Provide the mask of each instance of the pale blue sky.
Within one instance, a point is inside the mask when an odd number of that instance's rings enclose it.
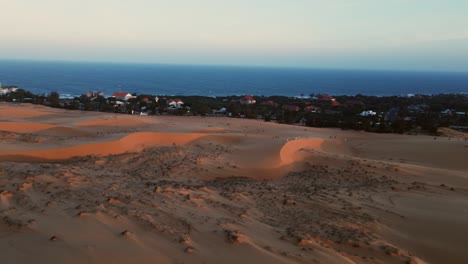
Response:
[[[83,0],[78,1],[60,0],[0,0],[0,59],[72,60],[150,63],[252,65],[330,68],[353,68],[370,69],[468,71],[468,1],[464,0],[238,0],[234,1],[210,0]]]

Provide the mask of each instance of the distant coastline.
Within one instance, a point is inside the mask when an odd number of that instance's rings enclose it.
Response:
[[[351,95],[362,94],[376,96],[384,96],[414,94],[437,94],[444,93],[459,94],[468,93],[468,73],[458,72],[410,72],[367,70],[339,70],[325,69],[223,66],[165,65],[104,63],[68,62],[22,61],[0,61],[0,81],[5,85],[17,85],[36,94],[46,94],[53,90],[70,97],[79,96],[83,91],[92,90],[99,90],[108,95],[117,90],[124,90],[132,93],[151,94],[214,96],[220,96],[253,94],[269,96],[277,95],[282,96],[299,96],[303,94],[307,95],[311,93],[327,93],[333,95]]]

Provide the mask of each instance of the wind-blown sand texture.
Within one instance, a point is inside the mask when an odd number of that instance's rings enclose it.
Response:
[[[426,263],[464,263],[468,258],[466,248],[468,233],[468,148],[463,136],[458,138],[372,134],[331,129],[318,129],[241,119],[161,116],[131,116],[89,112],[69,111],[24,105],[0,104],[0,233],[1,263]]]
[[[98,118],[90,120],[82,121],[75,124],[78,126],[86,127],[99,126],[137,126],[145,124],[146,123],[142,120],[137,118],[133,118],[132,116],[126,116],[122,115],[118,116],[119,115],[113,115],[115,116],[104,118]]]

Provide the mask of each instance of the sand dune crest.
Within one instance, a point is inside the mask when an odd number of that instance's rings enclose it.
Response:
[[[321,139],[315,138],[313,139],[301,139],[291,140],[284,144],[279,153],[281,164],[282,166],[291,164],[301,160],[305,156],[300,151],[306,149],[317,150],[321,150],[321,146],[325,140]]]

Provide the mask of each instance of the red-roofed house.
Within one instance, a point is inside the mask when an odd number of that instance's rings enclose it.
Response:
[[[243,104],[255,104],[256,102],[256,101],[253,96],[249,95],[248,95],[244,96],[244,97],[240,99],[240,103]]]
[[[316,106],[309,106],[305,108],[305,112],[318,113],[322,112],[321,111],[321,108]]]
[[[167,105],[171,108],[178,108],[183,107],[181,106],[185,104],[184,103],[182,100],[175,98],[177,99],[170,99],[167,101]]]
[[[141,100],[146,103],[150,102],[150,99],[146,97]]]
[[[130,93],[122,92],[116,92],[112,94],[112,97],[116,98],[114,99],[126,101],[133,97]]]
[[[298,106],[288,105],[284,105],[283,104],[282,109],[292,111],[299,111],[300,109],[300,107]]]
[[[332,98],[331,101],[331,105],[335,107],[342,105],[334,98]]]

